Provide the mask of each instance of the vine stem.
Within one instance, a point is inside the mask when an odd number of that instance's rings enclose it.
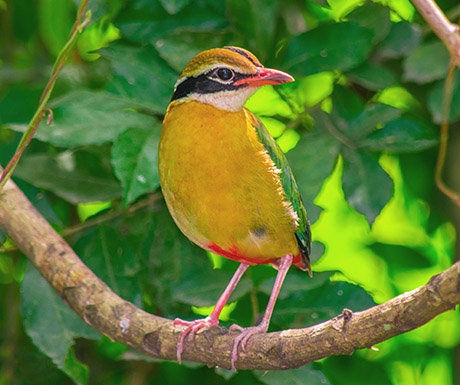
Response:
[[[435,172],[435,182],[439,190],[448,197],[460,208],[460,195],[445,184],[442,177],[446,157],[448,141],[449,119],[454,75],[456,67],[460,65],[460,41],[459,26],[450,22],[449,20],[436,3],[434,0],[411,0],[413,4],[422,15],[435,33],[443,42],[450,53],[451,60],[448,72],[446,77],[442,103],[441,119],[440,142]]]
[[[11,176],[19,161],[23,153],[29,144],[41,121],[48,111],[49,117],[46,123],[50,124],[53,116],[52,111],[46,107],[55,85],[58,76],[62,69],[69,54],[83,29],[88,25],[91,19],[91,11],[86,12],[85,19],[82,21],[87,6],[88,0],[83,0],[80,5],[77,14],[76,20],[73,26],[71,33],[67,42],[59,54],[53,67],[52,75],[45,88],[40,98],[39,105],[19,143],[15,153],[6,167],[0,177],[0,193]]]

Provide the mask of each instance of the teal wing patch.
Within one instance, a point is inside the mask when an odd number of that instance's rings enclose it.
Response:
[[[311,253],[311,233],[306,211],[291,169],[285,155],[281,150],[276,142],[268,132],[263,123],[247,110],[245,111],[251,119],[254,127],[258,135],[259,139],[264,146],[268,154],[277,167],[281,172],[279,176],[287,199],[298,216],[298,227],[295,235],[302,255],[306,270],[311,274],[309,258]]]

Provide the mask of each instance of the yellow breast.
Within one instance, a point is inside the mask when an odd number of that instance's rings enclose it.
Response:
[[[171,104],[164,121],[160,140],[159,155],[159,171],[162,190],[169,209],[178,226],[188,238],[200,246],[211,251],[222,250],[227,257],[252,263],[270,262],[287,254],[298,254],[298,248],[294,233],[297,225],[287,202],[274,164],[263,147],[251,122],[250,112],[246,110],[235,112],[224,111],[207,104],[190,101]]]

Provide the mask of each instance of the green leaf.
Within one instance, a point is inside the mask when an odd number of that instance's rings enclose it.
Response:
[[[191,0],[160,0],[161,3],[164,9],[170,14],[175,14],[178,12],[191,2]]]
[[[98,226],[89,230],[77,241],[73,247],[84,263],[116,293],[126,300],[132,302],[137,306],[142,306],[140,299],[140,285],[138,276],[141,269],[136,254],[138,239],[129,235],[127,228],[122,235],[120,229],[112,224],[107,223]]]
[[[116,179],[110,174],[99,175],[76,160],[73,153],[65,152],[55,156],[51,156],[44,154],[36,154],[24,156],[19,163],[16,171],[16,175],[37,187],[51,191],[62,198],[74,204],[96,201],[104,201],[120,197],[121,195],[121,189]],[[82,161],[86,160],[99,161],[93,157],[86,156]]]
[[[73,24],[73,15],[75,11],[75,5],[70,1],[62,1],[56,2],[53,0],[43,0],[38,3],[38,17],[40,21],[39,25],[41,38],[51,53],[55,56],[57,56],[66,43]]]
[[[185,34],[181,33],[169,36],[156,40],[154,45],[162,59],[166,61],[177,73],[181,73],[191,59],[200,52],[210,48],[211,47],[219,47],[228,45],[229,36],[228,32],[223,32],[216,31],[212,32],[192,32]],[[172,94],[172,88],[168,91]]]
[[[23,316],[25,330],[40,351],[50,357],[55,364],[77,384],[86,384],[88,377],[87,367],[75,358],[71,349],[75,338],[100,339],[100,334],[85,323],[65,304],[33,266],[29,263],[24,276],[21,293],[22,298],[21,309]]]
[[[250,50],[263,62],[273,49],[273,41],[276,24],[277,5],[275,0],[227,0],[228,16],[233,28],[237,34],[240,34],[245,41],[246,48]],[[255,22],[258,20],[263,20],[263,22]]]
[[[159,185],[158,164],[158,146],[161,126],[156,122],[151,128],[135,128],[129,129],[119,135],[112,149],[112,162],[115,174],[121,182],[123,189],[123,196],[125,205],[128,205],[144,193],[154,191]]]
[[[358,211],[365,215],[369,223],[372,224],[377,216],[392,196],[392,183],[391,179],[386,172],[382,169],[377,160],[362,150],[353,150],[343,146],[341,153],[343,157],[344,164],[342,180],[343,180],[343,188],[347,202]]]
[[[215,305],[220,296],[223,292],[233,276],[234,273],[220,270],[211,270],[199,278],[193,276],[181,282],[173,288],[172,295],[174,300],[180,302],[199,307],[204,306],[211,306]],[[229,300],[227,303],[237,300],[251,291],[252,287],[252,281],[247,277],[243,277],[236,287]]]
[[[259,381],[268,385],[298,385],[302,384],[315,385],[329,385],[330,383],[322,371],[314,368],[313,364],[309,364],[300,368],[288,370],[289,371],[255,371]]]
[[[111,60],[114,71],[114,76],[111,82],[105,87],[108,91],[121,96],[126,101],[131,101],[134,106],[149,110],[153,113],[164,114],[171,98],[178,75],[161,59],[155,49],[150,46],[144,46],[139,48],[126,46],[119,44],[115,44],[111,46],[98,51],[103,56]]]
[[[126,11],[122,18],[117,24],[121,31],[124,37],[134,42],[144,43],[149,41],[153,46],[157,40],[172,34],[196,32],[209,32],[224,28],[229,26],[224,14],[227,7],[213,6],[204,2],[194,2],[185,7],[171,16],[156,4],[149,1],[142,4],[136,4]]]
[[[132,111],[133,104],[112,94],[105,92],[93,92],[85,90],[72,91],[59,98],[55,99],[48,105],[53,111],[54,117],[51,124],[47,126],[46,119],[42,120],[34,137],[39,140],[63,147],[74,147],[94,144],[99,145],[113,141],[119,133],[130,127],[149,127],[152,123],[152,118]],[[24,125],[13,125],[7,125],[14,130],[23,132],[28,128]]]
[[[390,385],[394,384],[393,379],[393,372],[389,369],[395,362],[395,354],[398,354],[397,350],[402,350],[398,353],[407,357],[423,357],[417,352],[408,352],[407,349],[401,349],[400,345],[397,345],[396,349],[392,351],[388,359],[390,364],[385,364],[385,361],[379,360],[372,360],[356,354],[352,357],[348,356],[336,356],[330,357],[323,362],[322,368],[327,377],[333,384],[348,385],[366,385],[370,384],[377,385]],[[408,372],[409,376],[413,375],[412,367]],[[410,366],[409,362],[414,361],[405,361]],[[415,346],[423,345],[422,343]]]
[[[385,104],[371,104],[364,109],[356,118],[352,120],[347,130],[347,136],[355,140],[365,138],[370,133],[390,121],[398,118],[403,111]]]
[[[445,83],[444,81],[439,81],[430,93],[428,97],[428,107],[433,117],[433,121],[439,124],[441,123],[443,95]],[[454,76],[452,92],[452,98],[450,107],[449,122],[454,122],[460,119],[460,77],[457,72]]]
[[[322,272],[314,273],[313,278],[308,277],[308,275],[302,272],[302,273],[290,271],[288,275],[287,275],[280,292],[278,298],[280,300],[287,298],[291,295],[303,290],[308,291],[315,289],[324,285],[328,282],[330,277],[335,273],[333,272]],[[275,281],[275,277],[272,277],[264,281],[258,288],[258,290],[270,296]]]
[[[390,9],[379,4],[368,2],[352,11],[347,17],[348,21],[354,22],[374,32],[373,44],[376,44],[382,40],[389,34],[392,24],[390,20]]]
[[[358,84],[365,88],[375,91],[377,90],[386,88],[392,85],[395,81],[395,77],[393,73],[386,68],[380,65],[377,65],[371,62],[366,62],[357,67],[353,69],[347,73],[348,78],[353,82]]]
[[[372,31],[357,24],[349,22],[345,22],[328,25],[322,25],[312,30],[295,37],[289,42],[285,56],[283,60],[283,68],[295,76],[306,76],[314,73],[338,69],[344,71],[350,70],[365,61],[368,54],[372,46],[372,40],[374,36]]]
[[[356,118],[364,109],[364,105],[362,101],[359,96],[348,88],[340,85],[335,85],[334,91],[332,95],[332,99],[333,107],[331,115],[334,122],[338,129],[345,131],[348,129],[349,122]]]
[[[428,83],[445,77],[449,66],[450,56],[448,51],[442,42],[437,41],[435,42],[425,44],[413,50],[404,62],[404,73],[403,78],[407,81],[412,81],[418,84]]]
[[[303,132],[301,138],[296,147],[287,153],[287,158],[291,167],[305,206],[307,210],[307,216],[310,222],[314,222],[318,217],[321,209],[313,203],[324,181],[331,173],[335,165],[340,144],[321,127],[311,132]],[[321,124],[318,119],[318,115],[314,115],[317,125]]]
[[[323,277],[320,280],[323,285],[311,289],[307,288],[297,290],[293,292],[286,298],[282,298],[278,301],[272,318],[273,322],[284,327],[307,327],[327,320],[341,314],[344,308],[354,311],[359,311],[364,310],[375,305],[371,296],[361,287],[345,282],[329,281],[325,275],[331,273],[322,273]]]
[[[422,248],[419,249],[406,246],[376,242],[369,246],[370,249],[385,260],[389,269],[393,272],[404,272],[410,270],[431,268],[432,263],[429,257],[425,255]]]
[[[432,127],[420,121],[409,119],[397,119],[388,123],[381,129],[373,133],[361,142],[362,145],[371,150],[397,152],[417,152],[435,146],[439,141],[438,136]]]
[[[405,20],[397,23],[392,23],[391,31],[385,39],[381,43],[377,49],[377,57],[390,58],[396,59],[403,56],[407,56],[412,50],[420,45],[422,34],[421,27],[417,24],[411,24]]]

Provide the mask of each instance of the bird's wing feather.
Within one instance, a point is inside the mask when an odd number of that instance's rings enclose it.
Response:
[[[270,157],[277,167],[281,172],[279,175],[286,197],[288,201],[297,215],[298,219],[298,227],[295,233],[303,259],[305,269],[311,273],[309,259],[311,252],[311,233],[306,211],[291,169],[285,155],[276,142],[269,133],[261,121],[250,112],[246,110],[251,119],[252,124],[257,133],[259,139]]]

